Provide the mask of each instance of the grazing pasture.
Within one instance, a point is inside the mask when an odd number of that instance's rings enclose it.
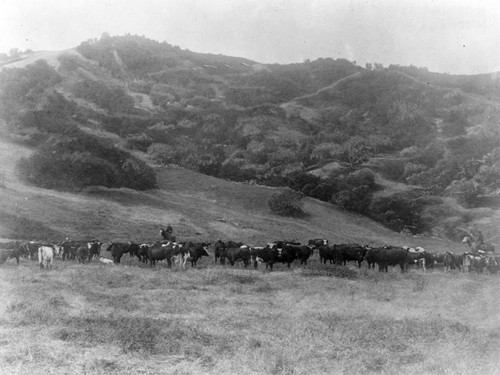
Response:
[[[124,256],[121,265],[109,267],[96,260],[89,264],[55,260],[52,270],[39,269],[37,262],[23,259],[18,267],[15,260],[9,260],[0,267],[0,372],[7,374],[331,374],[496,374],[500,368],[500,280],[496,275],[471,273],[410,270],[403,274],[396,266],[386,274],[353,264],[347,267],[320,264],[317,253],[304,267],[276,264],[273,272],[226,266],[214,265],[212,257],[199,259],[198,268],[169,269],[160,262],[154,270]]]

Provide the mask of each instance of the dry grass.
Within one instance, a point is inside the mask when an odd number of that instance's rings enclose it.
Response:
[[[39,270],[37,264],[24,260],[18,268],[12,260],[3,265],[0,275],[2,307],[0,325],[0,367],[5,374],[62,374],[75,373],[98,374],[355,374],[366,373],[389,374],[496,374],[500,368],[500,278],[491,275],[445,274],[438,270],[424,274],[414,270],[402,275],[395,267],[386,275],[373,271],[320,266],[315,259],[309,267],[289,270],[280,267],[274,272],[214,266],[204,258],[200,269],[172,270],[160,266],[155,269],[136,266],[105,267],[97,263],[86,265],[57,261],[52,271]]]

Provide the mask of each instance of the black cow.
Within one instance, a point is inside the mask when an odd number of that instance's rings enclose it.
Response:
[[[0,249],[2,262],[1,260],[0,264],[5,262],[8,258],[16,259],[17,264],[18,266],[20,261],[19,259],[22,254],[21,242],[19,241],[8,241],[10,242],[6,242],[0,243]]]
[[[216,264],[219,259],[220,264],[224,265],[227,255],[226,257],[226,252],[228,248],[238,248],[244,244],[241,242],[236,242],[232,241],[224,242],[220,239],[218,239],[214,246],[214,250],[215,262]]]
[[[22,253],[27,255],[30,260],[36,260],[38,257],[38,250],[44,243],[36,241],[28,241],[21,244],[20,247]]]
[[[473,270],[477,272],[483,273],[487,265],[486,259],[484,256],[480,255],[476,255],[472,253],[467,252],[462,255],[463,265],[463,271],[469,271]]]
[[[220,239],[215,242],[214,247],[214,258],[215,263],[220,262],[220,264],[225,264],[225,260],[226,244]]]
[[[83,263],[84,264],[86,259],[88,259],[90,263],[90,256],[89,247],[88,245],[84,245],[77,248],[76,257],[79,263]]]
[[[307,261],[312,254],[312,250],[311,247],[304,245],[293,245],[289,244],[283,249],[282,254],[282,258],[283,256],[283,252],[285,252],[285,257],[289,257],[289,251],[291,251],[295,253],[295,255],[294,259],[300,259],[300,264],[303,265],[301,264],[307,265]]]
[[[368,249],[365,256],[365,259],[369,265],[369,266],[376,263],[379,267],[379,271],[383,271],[388,272],[388,265],[394,266],[399,264],[403,273],[406,268],[408,256],[408,251],[400,247],[386,246],[387,247],[372,248]]]
[[[185,244],[184,243],[181,250],[179,251],[185,251],[189,253],[189,257],[188,260],[190,260],[192,267],[196,267],[197,262],[201,257],[206,256],[207,256],[208,258],[209,254],[207,249],[209,245],[210,247],[210,243],[204,243],[206,242],[199,243],[195,243],[189,242]]]
[[[294,247],[297,245],[292,245],[286,244],[282,249],[280,255],[281,261],[284,265],[286,263],[289,269],[291,266],[291,262],[292,264],[294,260],[298,258],[298,253],[296,248]]]
[[[251,258],[254,264],[254,268],[257,270],[258,262],[266,263],[266,269],[268,268],[273,271],[273,264],[277,262],[279,258],[279,252],[276,246],[267,244],[266,247],[251,247],[250,252]]]
[[[331,264],[335,263],[339,263],[343,262],[338,251],[332,246],[321,246],[320,245],[319,250],[320,263],[325,264],[328,260]]]
[[[172,263],[172,258],[174,255],[174,249],[171,243],[168,244],[156,243],[151,246],[148,246],[147,251],[147,256],[151,267],[155,266],[157,261],[166,260],[169,268],[171,267]]]
[[[77,255],[77,251],[79,247],[87,245],[89,241],[83,240],[66,240],[64,241],[58,245],[62,251],[62,259],[63,261],[68,260],[75,260]]]
[[[135,243],[131,242],[124,243],[118,242],[111,242],[107,247],[106,251],[110,251],[115,264],[119,264],[121,259],[124,254],[128,253],[130,256],[137,255],[139,251],[139,245]]]
[[[333,250],[334,254],[338,254],[338,259],[342,262],[345,267],[348,261],[356,261],[358,264],[358,268],[360,268],[363,261],[368,250],[367,247],[356,244],[341,244],[337,245],[333,245]]]
[[[409,251],[408,254],[408,266],[413,265],[418,265],[419,261],[422,259],[424,259],[424,253],[414,252]]]
[[[329,244],[329,243],[328,239],[312,239],[308,240],[308,246],[312,247],[312,250],[314,250],[314,248],[318,249],[318,251],[321,246],[328,246]]]
[[[409,251],[408,254],[408,266],[412,265],[416,265],[418,269],[419,268],[422,268],[425,272],[427,268],[434,268],[435,259],[433,254],[430,253],[426,251],[422,252],[417,252]]]
[[[90,262],[93,258],[97,258],[96,259],[100,257],[100,252],[102,244],[100,241],[94,240],[96,241],[92,241],[88,242],[89,254],[89,260]]]
[[[147,252],[149,247],[153,246],[154,245],[146,244],[141,244],[136,254],[139,260],[139,261],[143,262],[147,264],[148,260],[148,254]]]
[[[453,253],[449,251],[447,251],[443,256],[443,260],[444,270],[446,271],[456,269],[456,268],[461,269],[463,262],[462,256],[460,255],[456,255]]]
[[[424,251],[423,254],[423,258],[425,261],[425,267],[433,269],[436,262],[436,255],[429,251]]]
[[[243,262],[244,266],[248,267],[249,264],[251,259],[251,255],[249,247],[245,245],[243,245],[239,247],[231,247],[226,250],[226,256],[231,266],[234,266],[235,262],[239,262],[239,261]]]
[[[443,265],[444,263],[444,259],[445,253],[441,253],[437,254],[432,254],[432,257],[434,261],[435,266],[436,265]]]

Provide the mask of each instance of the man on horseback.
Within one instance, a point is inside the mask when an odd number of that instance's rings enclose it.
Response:
[[[176,237],[173,234],[173,229],[171,225],[172,224],[168,224],[166,228],[167,229],[161,229],[160,231],[160,235],[163,239],[167,241],[171,241],[175,242],[176,241]]]
[[[475,223],[472,228],[470,234],[474,240],[478,245],[480,245],[484,243],[484,238],[483,234],[479,228],[478,227],[477,223]]]
[[[462,243],[467,243],[469,246],[473,254],[477,254],[479,251],[488,252],[495,252],[495,248],[492,243],[484,242],[484,237],[481,231],[478,228],[476,223],[468,236],[464,237]]]

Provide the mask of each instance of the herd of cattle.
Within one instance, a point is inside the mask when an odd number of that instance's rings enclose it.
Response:
[[[214,243],[202,242],[175,242],[175,237],[167,235],[162,229],[161,234],[163,240],[148,244],[139,244],[132,242],[109,242],[104,247],[106,252],[111,255],[112,260],[101,255],[103,244],[99,240],[83,241],[73,241],[67,240],[57,244],[50,244],[31,241],[24,242],[14,241],[0,244],[0,265],[10,258],[16,258],[19,265],[19,257],[25,257],[33,260],[38,258],[41,268],[52,267],[52,261],[58,255],[63,261],[76,260],[81,263],[90,262],[95,258],[104,263],[119,264],[123,255],[126,254],[154,267],[158,261],[164,261],[168,267],[178,263],[183,269],[188,260],[194,268],[200,258],[209,255],[209,248],[214,254],[214,261],[223,264],[227,262],[233,266],[238,263],[246,267],[250,265],[257,268],[259,263],[264,263],[267,269],[272,270],[275,263],[286,264],[289,269],[296,260],[307,266],[307,261],[316,251],[322,264],[341,264],[345,265],[349,262],[356,262],[359,268],[365,261],[370,269],[378,265],[379,270],[387,272],[389,266],[399,266],[403,272],[412,264],[425,270],[441,264],[445,270],[460,269],[464,271],[474,271],[483,272],[485,268],[491,273],[496,273],[500,268],[500,259],[495,256],[494,247],[487,247],[488,251],[482,250],[480,246],[471,246],[471,237],[466,237],[463,242],[469,244],[472,250],[459,255],[449,252],[436,254],[419,247],[414,248],[390,246],[375,247],[355,244],[338,244],[330,245],[327,239],[310,239],[306,245],[293,241],[276,241],[261,247],[249,246],[239,242],[218,240]]]

